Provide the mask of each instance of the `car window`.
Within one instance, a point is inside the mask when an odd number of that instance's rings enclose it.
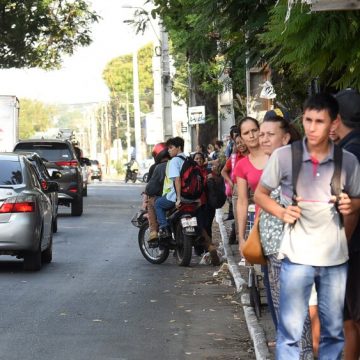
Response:
[[[72,160],[73,156],[71,151],[68,145],[64,143],[20,143],[16,145],[15,151],[29,151],[38,153],[40,157],[49,161],[55,161]]]
[[[20,162],[18,161],[1,160],[0,163],[0,169],[1,167],[0,176],[0,185],[12,185],[21,184],[23,183],[23,179]]]

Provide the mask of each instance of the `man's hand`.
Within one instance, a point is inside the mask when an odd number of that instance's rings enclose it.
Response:
[[[351,199],[346,193],[341,193],[339,196],[338,202],[335,195],[331,197],[331,202],[336,203],[337,200],[337,208],[339,212],[343,215],[349,215],[354,213],[358,211],[360,206],[360,199],[356,198]]]
[[[300,218],[301,214],[301,210],[299,206],[295,205],[291,205],[284,209],[281,220],[286,223],[291,224],[293,224]]]
[[[179,208],[181,204],[181,200],[179,199],[177,199],[175,204],[176,208]]]

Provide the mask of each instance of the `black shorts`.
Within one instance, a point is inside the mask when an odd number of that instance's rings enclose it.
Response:
[[[360,251],[349,254],[348,271],[345,300],[344,315],[344,320],[349,320],[360,321]]]

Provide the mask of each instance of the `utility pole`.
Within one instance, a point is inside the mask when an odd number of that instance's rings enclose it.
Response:
[[[137,162],[140,163],[142,159],[142,155],[141,132],[141,126],[140,111],[139,88],[138,67],[137,52],[136,48],[133,52],[133,83],[134,105],[134,117],[135,137],[136,159]]]
[[[130,149],[131,147],[131,141],[130,124],[130,120],[129,103],[129,99],[127,91],[126,94],[126,111],[127,129],[126,134],[127,148],[127,152],[128,162],[130,161],[131,153]]]

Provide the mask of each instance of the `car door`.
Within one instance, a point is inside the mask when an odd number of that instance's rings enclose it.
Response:
[[[31,184],[32,182],[34,192],[35,192],[38,200],[37,202],[39,206],[39,211],[43,221],[43,237],[44,241],[42,245],[46,248],[49,242],[52,232],[52,216],[53,218],[52,210],[52,206],[50,200],[46,194],[42,190],[40,182],[32,165],[29,164],[27,168],[29,173]]]

